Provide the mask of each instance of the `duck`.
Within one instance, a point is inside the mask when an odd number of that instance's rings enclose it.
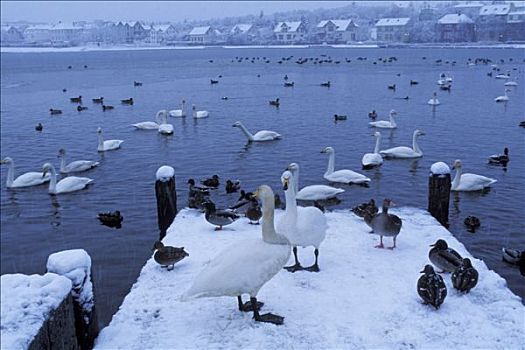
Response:
[[[74,161],[66,165],[66,152],[64,148],[60,148],[58,152],[58,156],[61,160],[60,171],[62,173],[66,173],[81,172],[86,171],[92,169],[101,163],[94,161],[82,160]]]
[[[383,120],[379,121],[369,122],[370,127],[384,128],[391,129],[397,128],[397,125],[394,119],[394,116],[398,114],[395,110],[391,110],[390,112],[390,116],[389,121],[385,121]]]
[[[371,119],[375,120],[377,118],[377,114],[375,110],[372,110],[372,111],[368,113],[368,117]]]
[[[312,201],[326,200],[334,198],[339,194],[340,194],[346,191],[343,189],[325,185],[312,185],[306,186],[299,190],[299,182],[300,168],[298,163],[290,163],[286,169],[292,173],[294,180],[294,186],[295,196],[297,200]]]
[[[520,127],[525,127],[525,121],[521,121],[519,124]]]
[[[258,203],[258,201],[251,196],[250,197],[249,204],[248,208],[245,213],[245,215],[249,220],[249,224],[256,225],[258,225],[260,220],[262,216],[262,210]]]
[[[502,260],[510,264],[518,265],[520,261],[520,259],[522,259],[523,252],[520,251],[516,249],[502,247]]]
[[[280,105],[280,100],[281,99],[277,98],[274,100],[270,100],[269,103],[272,107],[273,106],[279,107]]]
[[[233,181],[231,180],[227,180],[226,182],[225,189],[227,194],[233,193],[237,192],[240,188],[240,181],[238,180]]]
[[[122,104],[127,105],[133,105],[134,103],[134,102],[133,98],[128,98],[130,99],[122,99],[121,102]]]
[[[410,85],[415,85],[419,84],[419,82],[415,80],[410,80]]]
[[[144,85],[143,84],[143,83],[138,81],[134,81],[134,86],[136,87]]]
[[[219,185],[219,179],[218,175],[214,175],[212,177],[201,181],[202,184],[209,187],[213,188],[217,188]]]
[[[131,125],[137,129],[142,130],[158,130],[160,125],[163,121],[163,110],[159,110],[156,115],[156,122],[150,121],[141,122],[137,123]]]
[[[291,273],[301,270],[313,272],[319,272],[318,257],[320,244],[324,241],[328,227],[327,220],[322,211],[315,207],[298,207],[296,202],[294,178],[291,172],[287,170],[282,174],[281,179],[285,193],[286,205],[285,213],[277,223],[277,230],[286,236],[293,247],[293,251],[295,264],[284,268]],[[303,268],[298,260],[297,251],[297,246],[307,247],[314,246],[315,263],[309,267]]]
[[[109,110],[113,110],[114,108],[114,106],[108,105],[106,105],[102,104],[102,110],[104,111]]]
[[[160,114],[159,121],[158,133],[166,135],[170,135],[174,133],[174,128],[172,124],[168,124],[167,120],[167,116],[168,114],[167,110],[162,110],[156,115]]]
[[[176,109],[172,110],[169,111],[169,116],[172,117],[186,117],[185,109],[185,105],[186,101],[184,99],[181,101],[181,105],[180,109]]]
[[[181,300],[186,301],[193,298],[206,297],[217,297],[228,296],[237,297],[238,309],[243,312],[253,312],[253,317],[256,322],[264,322],[279,325],[283,324],[284,317],[270,313],[260,315],[259,311],[264,303],[256,301],[259,290],[279,272],[287,262],[290,256],[290,243],[285,237],[275,231],[274,222],[274,193],[268,185],[260,185],[253,197],[262,199],[263,220],[262,225],[262,239],[256,238],[251,238],[233,243],[211,260],[197,276],[193,282],[192,286],[182,295]],[[250,302],[242,303],[242,294],[249,294]]]
[[[331,82],[329,81],[327,81],[322,83],[319,85],[325,87],[329,87],[331,86]]]
[[[464,219],[464,225],[467,226],[469,232],[475,233],[475,230],[480,227],[480,219],[474,216],[469,216]]]
[[[78,112],[80,112],[88,109],[88,107],[78,105],[76,109],[77,109]]]
[[[218,80],[210,79],[210,84],[212,85],[217,84],[220,82]]]
[[[282,209],[286,208],[285,207],[284,204],[281,199],[279,195],[280,194],[275,193],[274,196],[274,204],[275,208]]]
[[[35,126],[35,130],[41,132],[43,130],[43,126],[40,122]]]
[[[429,258],[433,265],[442,270],[442,272],[453,272],[461,263],[463,259],[460,254],[453,249],[448,247],[448,245],[446,241],[442,239],[438,239],[435,244],[429,246],[433,247],[429,252]]]
[[[207,195],[205,196],[210,195],[210,192],[211,188],[206,186],[202,186],[196,185],[195,180],[190,178],[189,180],[188,178],[187,184],[189,184],[189,191],[190,196],[192,196],[198,193],[198,194]]]
[[[388,85],[388,89],[392,90],[396,90],[396,84],[391,84],[393,85]]]
[[[294,87],[294,82],[285,81],[284,83],[284,87]]]
[[[467,173],[465,174],[462,173],[462,162],[458,159],[453,163],[452,167],[456,169],[456,173],[451,185],[451,191],[480,191],[490,187],[492,185],[498,180],[479,175]]]
[[[245,126],[239,121],[237,121],[231,126],[240,128],[242,132],[247,136],[248,142],[263,142],[277,140],[281,139],[282,137],[280,134],[274,131],[267,130],[263,130],[259,131],[254,134],[251,134]]]
[[[446,83],[440,86],[440,90],[447,91],[449,91],[450,93],[451,89],[451,85],[450,83]]]
[[[101,98],[93,98],[92,101],[93,103],[98,104],[103,104],[104,97],[99,97]]]
[[[402,220],[398,216],[388,213],[388,208],[395,206],[395,204],[391,199],[385,198],[383,202],[382,212],[371,216],[372,212],[366,212],[364,218],[365,222],[373,231],[369,232],[380,236],[380,244],[375,246],[377,248],[384,248],[383,241],[383,236],[393,237],[393,246],[387,249],[392,249],[396,248],[396,240],[397,236],[400,232],[402,225]]]
[[[381,166],[383,163],[383,158],[379,152],[381,141],[382,136],[380,132],[375,132],[374,135],[376,139],[375,147],[373,153],[367,153],[363,155],[362,160],[362,169],[366,170]]]
[[[53,108],[49,109],[51,115],[57,115],[62,114],[62,110],[58,109],[51,109]]]
[[[378,212],[378,209],[375,203],[375,201],[372,197],[368,202],[362,203],[352,208],[351,211],[358,216],[364,218],[367,214],[371,217],[375,216]]]
[[[499,96],[494,99],[495,102],[508,102],[509,100],[509,98],[507,94],[507,90],[506,88],[503,96]]]
[[[184,247],[180,247],[166,246],[160,241],[155,241],[153,248],[155,251],[153,258],[162,268],[165,268],[169,271],[173,270],[176,263],[180,261],[189,256],[189,255],[184,249]]]
[[[52,195],[56,195],[78,191],[83,189],[93,182],[93,178],[70,176],[60,180],[57,184],[56,179],[56,171],[54,167],[51,163],[45,163],[42,168],[43,170],[43,176],[50,172],[50,181],[49,186],[48,193]]]
[[[423,153],[419,147],[417,140],[418,137],[426,134],[420,130],[415,130],[413,133],[412,143],[412,148],[403,146],[396,147],[379,151],[380,155],[386,158],[395,158],[406,159],[419,158],[423,156]]]
[[[417,286],[417,290],[418,294],[423,300],[424,304],[430,304],[437,310],[445,300],[447,293],[447,289],[442,277],[435,272],[432,266],[427,264],[424,268],[420,273],[425,273],[418,279]]]
[[[205,219],[211,224],[216,226],[215,231],[222,230],[223,226],[226,226],[234,222],[239,219],[239,215],[234,212],[230,210],[217,209],[214,203],[209,200],[203,203],[205,210]]]
[[[125,141],[116,139],[110,140],[104,140],[102,134],[102,130],[100,127],[97,129],[98,139],[98,144],[97,151],[101,152],[106,151],[115,150],[120,148],[120,145]]]
[[[334,148],[330,147],[326,147],[320,152],[329,154],[329,160],[327,169],[323,177],[327,180],[331,182],[345,183],[350,185],[351,184],[367,185],[370,180],[369,178],[363,175],[348,169],[343,169],[334,171],[335,165],[335,152]]]
[[[246,193],[244,190],[240,190],[240,194],[238,199],[237,199],[236,203],[228,207],[228,209],[230,209],[234,210],[239,208],[249,203],[250,200],[253,195],[251,192]]]
[[[196,110],[196,106],[194,104],[192,107],[193,114],[193,118],[198,119],[205,118],[209,117],[209,112],[205,110],[199,111]]]
[[[82,103],[82,96],[77,96],[79,97],[74,97],[70,98],[70,102],[77,103]]]
[[[347,120],[347,116],[346,115],[342,115],[334,114],[334,120],[337,121]]]
[[[452,283],[454,288],[461,292],[465,293],[469,293],[471,289],[475,287],[478,281],[478,277],[479,275],[476,269],[472,265],[470,258],[464,258],[460,266],[455,269],[451,276]]]
[[[123,220],[123,216],[121,214],[118,210],[114,212],[110,212],[100,213],[98,214],[98,218],[101,223],[102,224],[109,227],[114,227],[118,229],[119,229],[123,226],[121,224]]]
[[[194,179],[190,179],[186,182],[189,184],[188,203],[188,208],[200,209],[204,209],[204,202],[208,201],[210,193],[208,188],[195,185]]]
[[[437,93],[435,92],[434,91],[433,96],[427,103],[430,105],[436,106],[440,104],[439,100],[437,98]]]
[[[39,172],[28,172],[23,174],[19,176],[15,179],[15,167],[13,159],[9,157],[6,157],[0,161],[0,164],[8,164],[8,169],[6,185],[7,188],[20,188],[40,185],[50,181],[50,175]]]

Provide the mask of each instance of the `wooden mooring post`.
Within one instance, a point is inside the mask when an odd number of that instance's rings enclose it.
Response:
[[[169,166],[162,166],[157,170],[156,175],[155,190],[157,203],[158,225],[160,232],[160,240],[162,240],[166,234],[167,230],[173,221],[177,213],[177,202],[176,189],[175,172],[173,168]]]
[[[443,226],[448,228],[448,222],[449,204],[451,184],[451,178],[450,169],[448,165],[442,162],[437,162],[432,165],[430,170],[429,179],[428,206],[428,210],[432,216],[436,218]]]

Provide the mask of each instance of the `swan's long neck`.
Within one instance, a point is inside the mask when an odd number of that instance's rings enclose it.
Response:
[[[185,100],[181,101],[181,109],[184,114],[185,101],[183,101]]]
[[[12,160],[8,165],[7,181],[6,183],[7,187],[11,187],[14,181],[14,163]]]
[[[263,204],[262,208],[263,214],[262,227],[262,231],[263,241],[267,243],[273,244],[277,244],[281,243],[276,233],[274,225],[274,212],[275,206],[273,197],[268,196],[268,197],[263,198]]]
[[[462,173],[462,169],[459,167],[460,168],[456,168],[456,173],[451,185],[451,188],[457,188],[459,186]]]
[[[253,136],[247,129],[243,124],[239,123],[239,126],[243,132],[247,137],[250,141],[253,141],[254,140]]]
[[[104,147],[104,140],[102,134],[103,133],[98,133],[98,147],[99,149],[103,149]]]
[[[414,152],[421,154],[422,152],[417,142],[418,135],[415,133],[414,132],[413,139],[413,148]]]
[[[65,155],[61,155],[60,157],[61,159],[60,170],[61,172],[65,172],[66,170],[66,164]]]
[[[374,153],[378,154],[380,150],[381,136],[382,135],[378,135],[377,137],[376,135],[376,141],[374,151]]]
[[[297,207],[295,191],[295,185],[293,177],[291,177],[289,181],[289,184],[287,189],[285,192],[286,206],[285,211],[285,215],[288,216],[292,217],[294,221],[295,222],[297,218]]]
[[[396,122],[395,121],[392,112],[390,115],[390,123],[393,125],[391,126],[396,126]]]
[[[327,170],[325,174],[326,175],[332,174],[334,172],[335,166],[335,152],[331,152],[329,155],[329,158]]]
[[[50,181],[49,188],[48,192],[53,194],[56,193],[56,172],[54,167],[50,167],[48,170],[50,174]]]
[[[297,167],[292,173],[293,177],[293,181],[294,185],[295,195],[298,193],[299,185],[299,167]]]

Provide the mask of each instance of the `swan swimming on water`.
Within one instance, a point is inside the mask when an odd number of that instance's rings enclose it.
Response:
[[[320,152],[329,154],[329,160],[327,169],[324,175],[325,179],[331,182],[336,182],[350,184],[359,184],[366,185],[371,180],[363,175],[358,173],[351,170],[345,169],[334,171],[335,165],[335,150],[331,147],[327,147]]]
[[[94,180],[86,177],[82,177],[70,176],[60,180],[57,184],[56,179],[56,173],[55,169],[52,164],[46,162],[43,166],[43,175],[47,174],[48,172],[51,174],[51,178],[48,192],[53,195],[72,192],[77,191],[84,189],[87,185],[93,182]]]
[[[306,186],[299,190],[299,175],[300,169],[298,163],[290,163],[287,168],[292,174],[294,179],[294,189],[296,196],[296,200],[308,200],[312,201],[325,200],[329,199],[334,198],[339,194],[345,192],[345,189],[336,188],[331,186],[323,185],[312,185]]]
[[[435,92],[434,91],[433,96],[427,103],[430,105],[436,106],[440,104],[439,100],[437,98],[437,93]]]
[[[417,138],[420,136],[425,135],[425,133],[419,130],[415,130],[413,134],[413,144],[412,148],[404,146],[395,147],[390,149],[382,150],[378,153],[387,158],[418,158],[423,156],[423,153],[419,147],[417,143]]]
[[[60,172],[63,173],[81,172],[89,170],[99,165],[99,162],[93,161],[84,160],[80,160],[74,161],[66,165],[66,153],[65,149],[61,148],[58,154],[58,158],[61,158]]]
[[[509,98],[507,94],[508,90],[506,88],[503,96],[499,96],[494,99],[495,102],[505,102],[509,101]]]
[[[201,118],[205,118],[209,117],[209,112],[205,110],[199,111],[196,110],[196,106],[194,104],[192,107],[193,114],[193,118],[197,119]]]
[[[185,108],[185,101],[184,98],[181,102],[181,108],[176,110],[170,110],[169,112],[169,116],[172,117],[186,117]]]
[[[237,121],[231,126],[240,128],[244,134],[245,134],[248,139],[249,142],[258,142],[271,141],[276,140],[281,138],[280,134],[276,132],[267,130],[263,130],[259,131],[253,135],[249,132],[245,126],[239,121]]]
[[[142,130],[158,130],[159,126],[162,122],[162,110],[157,112],[156,117],[156,122],[149,121],[132,124],[135,128]]]
[[[489,187],[493,184],[498,180],[475,174],[468,173],[464,174],[462,172],[462,164],[460,160],[456,160],[453,164],[453,168],[456,169],[456,173],[451,185],[451,191],[479,191]]]
[[[114,150],[119,149],[121,144],[121,143],[125,142],[123,140],[119,140],[115,139],[111,140],[106,140],[104,141],[102,134],[102,130],[100,127],[97,129],[98,137],[98,146],[97,150],[100,152]]]
[[[373,153],[366,153],[362,158],[362,168],[365,169],[369,169],[380,166],[383,164],[383,158],[380,154],[379,151],[382,137],[380,132],[375,132],[374,135],[376,137],[376,141],[374,151]]]
[[[394,119],[394,115],[397,115],[397,113],[394,109],[390,111],[390,116],[389,121],[382,120],[380,121],[369,122],[369,125],[372,127],[382,128],[386,128],[390,129],[397,128],[397,125]]]
[[[169,135],[173,134],[174,130],[174,128],[172,124],[168,124],[167,121],[167,117],[168,113],[166,110],[162,110],[158,112],[158,116],[160,113],[158,132],[161,134]]]
[[[6,187],[9,188],[19,188],[40,185],[51,180],[49,174],[44,174],[41,172],[28,172],[21,175],[14,179],[15,172],[13,159],[9,157],[5,157],[4,159],[0,161],[0,164],[8,164],[8,169]]]

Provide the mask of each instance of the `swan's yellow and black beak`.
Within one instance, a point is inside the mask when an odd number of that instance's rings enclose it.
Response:
[[[289,182],[288,178],[284,178],[283,181],[283,189],[284,191],[288,190],[288,186]]]
[[[254,193],[253,192],[252,198],[257,199],[259,199],[260,193],[258,188]]]

